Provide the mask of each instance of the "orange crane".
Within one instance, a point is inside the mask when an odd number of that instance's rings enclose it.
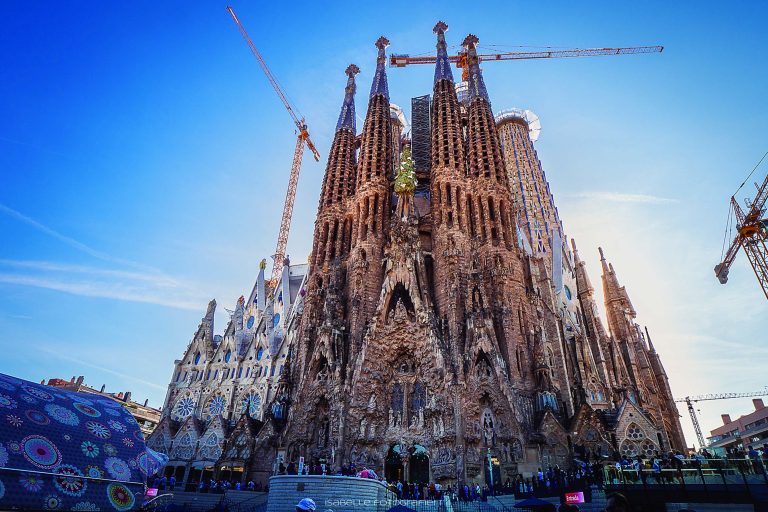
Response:
[[[726,229],[726,238],[734,215],[736,219],[736,234],[724,255],[721,262],[715,266],[714,271],[721,284],[727,283],[729,270],[740,248],[743,247],[766,297],[768,299],[768,249],[765,244],[768,237],[768,218],[764,218],[766,201],[768,197],[768,175],[760,186],[755,183],[756,195],[753,201],[745,200],[747,211],[746,215],[737,201],[736,195],[749,178],[749,175],[731,198],[728,225]],[[768,155],[767,152],[750,174],[751,175]]]
[[[643,46],[638,47],[597,48],[583,49],[556,49],[540,51],[514,52],[508,52],[485,54],[478,54],[479,61],[519,60],[536,59],[615,55],[651,53],[659,53],[663,51],[663,46]],[[436,56],[412,56],[405,54],[395,54],[390,57],[390,67],[403,67],[414,64],[436,64]],[[462,51],[455,55],[448,56],[448,60],[456,64],[457,68],[462,69],[462,80],[466,81],[468,77],[468,70],[466,52]]]
[[[231,6],[226,6],[228,11],[244,39],[266,75],[270,83],[290,115],[297,129],[297,138],[281,221],[276,250],[273,256],[273,266],[270,286],[274,289],[282,269],[287,244],[296,192],[305,146],[312,152],[315,161],[320,161],[320,154],[311,140],[305,120],[296,114],[297,109],[293,107],[242,24]]]

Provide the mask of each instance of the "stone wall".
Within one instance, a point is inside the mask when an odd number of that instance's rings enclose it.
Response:
[[[394,502],[396,496],[377,480],[338,476],[296,475],[281,475],[270,478],[267,512],[281,512],[294,510],[296,504],[303,498],[310,498],[314,500],[319,511],[330,510],[337,512],[351,512],[375,510],[379,508],[386,510],[390,507],[380,507],[376,505],[386,502]]]

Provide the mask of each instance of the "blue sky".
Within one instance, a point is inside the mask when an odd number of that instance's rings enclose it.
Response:
[[[134,397],[160,406],[175,357],[180,357],[212,296],[219,301],[218,332],[228,320],[223,310],[251,288],[260,260],[273,252],[295,137],[290,120],[228,16],[223,2],[123,2],[0,2],[0,132],[0,371],[33,380],[84,375],[91,385],[132,391]],[[520,107],[533,109],[543,121],[537,148],[569,236],[575,237],[596,286],[600,281],[597,246],[602,244],[664,360],[675,395],[761,389],[765,384],[763,364],[768,353],[762,322],[768,307],[743,254],[738,257],[727,286],[718,284],[711,269],[719,260],[729,197],[766,150],[768,69],[762,64],[768,49],[763,23],[768,11],[765,3],[669,2],[628,3],[506,2],[334,3],[234,3],[234,7],[284,87],[304,115],[320,152],[326,156],[342,97],[347,64],[359,64],[357,113],[363,117],[375,59],[374,40],[383,33],[392,41],[388,52],[417,54],[434,51],[433,25],[439,18],[449,23],[448,45],[458,45],[469,31],[479,36],[481,45],[575,47],[665,45],[663,54],[484,64],[484,74],[494,108]],[[313,222],[324,165],[306,156],[299,187],[288,253],[302,262],[310,251]],[[388,70],[392,100],[409,112],[410,97],[431,93],[431,66]],[[743,413],[752,408],[749,400],[702,403],[701,418],[705,430],[716,427],[720,412]],[[752,180],[761,180],[768,170],[765,163]],[[691,443],[688,416],[683,419]]]

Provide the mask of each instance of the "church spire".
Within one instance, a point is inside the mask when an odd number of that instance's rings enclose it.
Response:
[[[476,50],[476,46],[479,41],[476,35],[470,34],[464,40],[462,44],[465,48],[467,53],[468,79],[468,97],[470,102],[476,98],[480,97],[490,104],[489,98],[479,65],[479,59]]]
[[[447,46],[444,34],[448,29],[448,25],[442,21],[438,21],[432,31],[437,35],[437,54],[435,71],[434,76],[434,84],[441,80],[447,80],[453,83],[454,81],[447,53]]]
[[[389,41],[386,37],[382,36],[376,41],[375,45],[378,49],[377,65],[371,89],[370,97],[372,98],[377,95],[383,95],[389,102],[389,95],[386,71],[386,61],[385,48],[389,45]]]
[[[348,77],[343,104],[336,127],[336,131],[344,129],[351,130],[354,135],[356,132],[355,108],[354,97],[356,91],[355,76],[361,70],[354,64],[350,64],[345,71]]]

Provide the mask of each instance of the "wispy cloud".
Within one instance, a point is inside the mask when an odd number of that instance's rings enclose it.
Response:
[[[80,280],[72,279],[67,276],[46,276],[4,273],[0,273],[0,283],[41,288],[82,296],[154,304],[180,309],[199,311],[205,299],[195,300],[188,296],[188,291],[181,288],[174,288],[169,294],[167,290],[159,290],[151,286],[128,281],[116,281]]]
[[[170,276],[155,268],[136,262],[113,256],[57,231],[14,209],[0,203],[0,212],[78,251],[102,262],[110,264],[111,268],[46,261],[0,259],[0,283],[41,288],[82,296],[154,304],[186,310],[199,310],[206,301],[206,297],[192,285]]]
[[[43,346],[38,349],[53,356],[58,359],[101,371],[121,378],[129,382],[134,382],[143,384],[143,385],[164,391],[166,387],[153,382],[138,378],[133,375],[127,374],[111,368],[106,367],[101,364],[92,363],[84,360],[80,357],[73,357],[65,354],[60,350],[58,350],[48,347]]]
[[[129,260],[113,256],[105,252],[96,249],[71,237],[65,235],[49,227],[14,209],[0,203],[0,212],[41,232],[79,251],[102,261],[123,265],[133,268],[146,270],[159,273],[161,272],[154,268]]]
[[[605,201],[622,203],[651,204],[676,203],[677,199],[662,197],[653,195],[615,192],[605,191],[588,191],[584,192],[575,192],[562,194],[563,197],[570,198],[584,199],[598,201]]]

